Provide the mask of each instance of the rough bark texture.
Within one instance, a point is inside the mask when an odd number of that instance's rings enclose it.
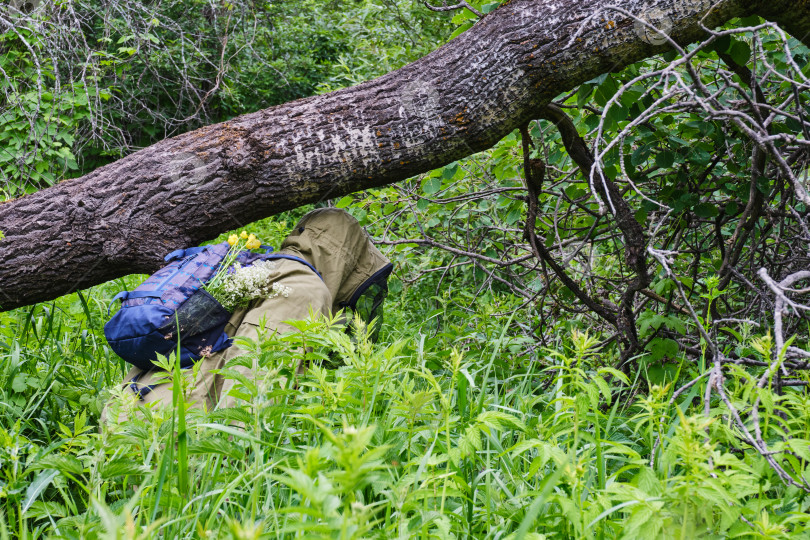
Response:
[[[641,16],[665,14],[671,23],[671,38],[684,45],[704,36],[699,21],[712,28],[733,17],[758,12],[773,18],[805,43],[810,25],[810,0],[771,0],[765,9],[755,0],[514,0],[483,18],[474,27],[423,59],[379,78],[351,88],[274,107],[168,139],[81,177],[0,206],[0,229],[6,237],[0,243],[0,309],[9,309],[53,298],[133,272],[152,272],[161,265],[164,253],[209,239],[221,232],[297,206],[403,180],[487,148],[540,111],[552,98],[602,73],[613,71],[667,49],[668,45],[650,45],[635,20],[610,6]]]

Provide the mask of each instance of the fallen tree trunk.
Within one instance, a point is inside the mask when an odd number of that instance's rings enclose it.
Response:
[[[807,44],[810,25],[810,0],[761,2],[740,0],[622,0],[515,0],[484,17],[471,29],[419,61],[358,86],[273,107],[168,139],[83,176],[0,206],[0,309],[4,310],[47,300],[130,273],[155,271],[162,263],[162,255],[176,248],[195,245],[221,232],[298,206],[396,182],[487,148],[540,111],[553,97],[603,73],[615,70],[671,48],[663,39],[650,39],[651,31],[629,14],[664,22],[673,40],[683,45],[706,37],[698,21],[712,28],[734,17],[757,13],[773,18]]]

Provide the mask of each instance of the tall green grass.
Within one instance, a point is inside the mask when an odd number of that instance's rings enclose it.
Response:
[[[509,317],[493,317],[491,304],[455,314],[446,299],[436,298],[432,316],[421,312],[408,289],[392,300],[381,342],[354,341],[330,320],[296,322],[297,332],[239,344],[248,354],[235,362],[259,361],[260,377],[239,382],[234,390],[245,400],[238,407],[205,413],[191,407],[177,391],[172,408],[142,410],[129,422],[99,426],[99,415],[107,390],[118,384],[125,366],[110,354],[100,331],[106,316],[105,301],[124,283],[107,285],[45,305],[0,315],[3,359],[0,382],[0,538],[407,538],[791,538],[807,536],[807,494],[780,481],[762,456],[740,441],[723,402],[713,399],[705,416],[700,383],[673,399],[676,381],[653,385],[642,372],[632,380],[609,367],[611,358],[596,348],[600,340],[571,324],[561,328],[556,346],[520,356],[526,346]],[[759,396],[764,434],[781,463],[797,480],[805,476],[810,453],[810,413],[805,389],[757,389],[745,368],[729,367],[727,391],[738,410],[747,411]],[[697,375],[700,368],[681,359],[678,378],[684,382]],[[767,340],[752,335],[749,344],[768,358]],[[310,365],[305,375],[295,375],[300,361]]]

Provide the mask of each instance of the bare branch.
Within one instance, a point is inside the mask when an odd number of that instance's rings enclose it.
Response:
[[[446,1],[443,0],[443,6],[434,6],[430,4],[428,0],[423,0],[423,4],[429,9],[436,12],[444,12],[456,10],[461,9],[467,9],[473,13],[480,18],[485,15],[476,9],[465,0],[459,0],[456,4],[449,6],[446,5]]]

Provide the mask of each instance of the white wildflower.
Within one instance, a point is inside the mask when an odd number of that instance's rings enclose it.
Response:
[[[279,295],[284,296],[285,298],[289,297],[289,293],[292,292],[292,288],[284,285],[278,282],[273,282],[272,288],[276,296]]]
[[[228,275],[223,282],[221,288],[213,295],[227,310],[232,311],[237,307],[246,305],[252,300],[259,298],[273,298],[280,295],[286,298],[292,292],[292,288],[271,280],[271,276],[275,272],[277,264],[273,261],[259,261],[247,267],[242,267],[237,262],[233,267],[233,272]]]

